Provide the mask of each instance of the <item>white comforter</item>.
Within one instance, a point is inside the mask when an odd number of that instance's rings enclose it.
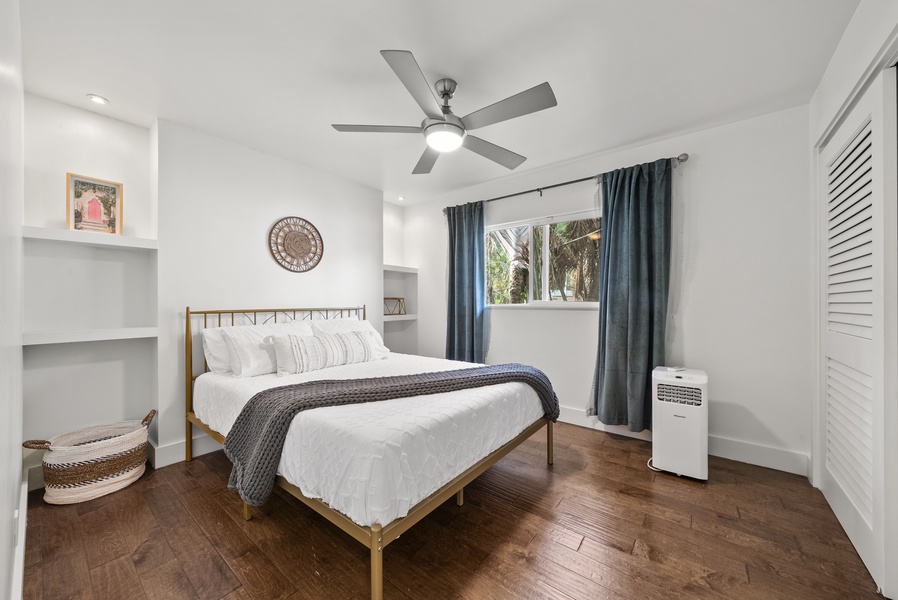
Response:
[[[407,514],[408,510],[481,459],[510,440],[543,415],[542,405],[533,389],[524,383],[508,383],[455,392],[311,410],[298,413],[289,429],[278,471],[289,481],[300,488],[305,496],[320,499],[360,525],[386,524]],[[469,367],[468,363],[393,353],[386,359],[282,377],[273,374],[246,378],[205,373],[196,380],[193,405],[196,415],[215,430],[226,436],[244,405],[256,393],[267,388],[320,379],[348,379],[451,370]]]

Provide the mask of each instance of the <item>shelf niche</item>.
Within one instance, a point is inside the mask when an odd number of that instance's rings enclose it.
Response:
[[[34,228],[28,226],[24,246],[24,343],[52,343],[145,337],[154,336],[147,329],[156,329],[156,274],[157,262],[155,240],[126,239],[119,236]]]
[[[384,315],[384,342],[392,351],[407,354],[416,354],[418,347],[417,337],[418,333],[417,323],[418,289],[418,268],[384,264],[383,268],[384,286],[384,297],[400,297],[405,299],[406,314],[398,315]]]

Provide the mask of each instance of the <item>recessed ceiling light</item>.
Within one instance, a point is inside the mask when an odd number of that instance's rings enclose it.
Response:
[[[93,102],[102,105],[106,105],[110,102],[105,98],[101,96],[93,94],[87,94],[87,97]]]
[[[404,201],[406,197],[400,196],[398,198],[399,201]]]

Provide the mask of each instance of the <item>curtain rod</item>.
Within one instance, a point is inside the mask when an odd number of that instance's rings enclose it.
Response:
[[[543,191],[555,188],[592,180],[600,180],[602,174],[593,176],[572,180],[519,192],[492,198],[482,201],[485,203],[518,196],[531,193],[538,192],[541,196]],[[675,160],[679,163],[687,162],[689,156],[686,152],[675,157],[671,157],[671,160]]]

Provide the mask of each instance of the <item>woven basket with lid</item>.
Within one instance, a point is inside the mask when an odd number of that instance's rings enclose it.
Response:
[[[58,435],[46,440],[28,440],[22,444],[26,448],[45,451],[42,462],[45,487],[44,501],[51,504],[71,504],[90,500],[124,488],[136,480],[144,473],[147,456],[147,429],[157,412],[152,409],[142,421],[132,420],[86,428]]]

